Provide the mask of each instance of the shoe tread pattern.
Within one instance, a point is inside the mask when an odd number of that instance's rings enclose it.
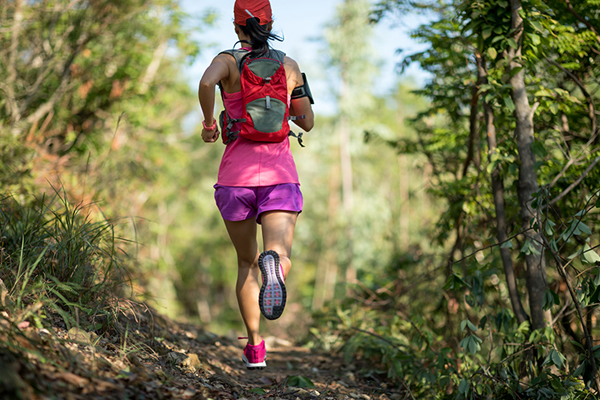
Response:
[[[279,318],[282,314],[286,303],[287,293],[281,272],[279,255],[274,250],[269,250],[262,253],[259,257],[259,266],[263,279],[259,297],[259,304],[261,312],[268,320],[274,320]],[[272,257],[272,263],[270,257]]]

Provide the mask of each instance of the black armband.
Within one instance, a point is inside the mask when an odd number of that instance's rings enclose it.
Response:
[[[304,97],[308,97],[310,101],[310,104],[314,104],[314,102],[307,79],[305,73],[302,73],[302,78],[303,76],[304,83],[302,86],[296,87],[293,91],[291,95],[291,99],[296,99]]]

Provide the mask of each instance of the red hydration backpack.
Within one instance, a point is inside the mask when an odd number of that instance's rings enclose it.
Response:
[[[291,135],[298,138],[302,146],[301,135],[297,136],[290,130],[288,121],[304,117],[289,117],[289,111],[287,81],[284,65],[285,53],[277,50],[270,50],[256,58],[250,58],[248,50],[226,50],[220,54],[231,54],[236,60],[240,73],[243,110],[241,118],[235,119],[229,117],[227,110],[223,111],[219,118],[224,143],[228,144],[239,136],[250,140],[264,142],[281,142]],[[234,125],[241,122],[241,129],[233,132]],[[220,85],[221,93],[224,89]]]

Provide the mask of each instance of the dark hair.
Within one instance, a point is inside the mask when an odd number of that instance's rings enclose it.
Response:
[[[252,52],[248,55],[252,58],[259,56],[268,51],[270,48],[268,41],[271,40],[284,41],[281,37],[267,30],[268,24],[260,25],[260,22],[258,18],[247,18],[245,26],[241,25],[238,25],[244,34],[250,38],[250,42],[252,47]]]

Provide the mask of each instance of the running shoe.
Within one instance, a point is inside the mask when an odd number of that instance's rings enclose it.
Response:
[[[262,253],[259,257],[258,263],[262,276],[262,285],[260,290],[259,303],[261,312],[268,320],[275,320],[281,316],[285,307],[287,294],[284,280],[284,276],[278,255],[274,250],[269,250]]]
[[[260,370],[266,368],[266,362],[267,354],[264,340],[258,345],[252,345],[248,343],[244,349],[242,357],[242,361],[245,362],[247,369],[252,370]]]

